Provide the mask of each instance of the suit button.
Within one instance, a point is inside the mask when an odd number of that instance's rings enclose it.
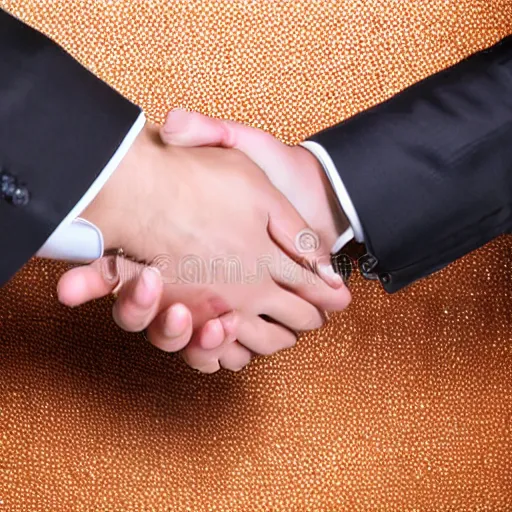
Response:
[[[20,185],[15,177],[9,173],[0,170],[0,198],[15,206],[25,206],[30,201],[30,195],[27,188],[23,185]]]
[[[2,197],[3,196],[9,197],[13,194],[17,187],[16,185],[16,181],[14,177],[8,174],[1,174],[0,184]]]
[[[13,205],[18,206],[24,206],[29,203],[30,197],[29,193],[26,187],[22,186],[20,186],[15,189],[11,196],[11,200]]]
[[[359,266],[360,272],[363,277],[368,280],[378,280],[378,275],[374,271],[374,270],[378,264],[378,260],[371,254],[367,254],[359,259]]]
[[[391,283],[391,278],[390,274],[386,273],[379,275],[380,280],[383,285],[386,285]]]

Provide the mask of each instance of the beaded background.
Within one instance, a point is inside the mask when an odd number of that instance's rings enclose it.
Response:
[[[0,294],[0,511],[159,511],[512,510],[512,302],[511,238],[502,238],[404,293],[389,297],[377,286],[355,279],[352,286],[356,298],[347,312],[334,317],[322,331],[304,336],[293,350],[255,363],[240,374],[199,375],[187,368],[177,356],[160,353],[135,335],[122,334],[110,321],[110,300],[69,311],[57,304],[54,285],[64,266],[33,260]],[[512,0],[478,0],[196,1],[70,1],[0,0],[0,4],[57,40],[77,58],[160,121],[170,107],[180,106],[257,125],[292,143],[390,96],[408,85],[512,33]]]

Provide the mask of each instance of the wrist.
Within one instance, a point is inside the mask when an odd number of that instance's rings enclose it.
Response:
[[[309,150],[298,145],[297,152],[300,156],[301,166],[306,182],[307,196],[311,198],[311,205],[308,211],[308,218],[304,217],[310,224],[312,228],[320,234],[332,247],[341,234],[346,231],[350,224],[339,202],[335,192],[330,182],[322,165],[313,153],[312,154]]]
[[[142,219],[136,217],[136,205],[141,203],[141,197],[145,192],[147,184],[147,175],[144,180],[140,179],[140,170],[149,147],[148,142],[151,142],[152,127],[146,124],[114,172],[88,207],[81,213],[81,217],[97,226],[103,236],[105,251],[126,247],[136,236],[134,229]]]

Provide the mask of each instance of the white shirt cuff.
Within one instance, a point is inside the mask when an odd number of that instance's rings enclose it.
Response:
[[[358,243],[364,243],[364,236],[362,226],[354,206],[339,174],[335,165],[327,151],[318,143],[311,141],[304,141],[301,146],[310,151],[320,162],[332,186],[340,205],[350,224],[350,228],[340,235],[331,250],[335,254],[348,243],[354,237]]]
[[[102,233],[95,225],[83,219],[77,217],[93,200],[120,164],[144,126],[146,121],[144,114],[142,112],[128,133],[116,152],[85,194],[59,225],[38,252],[37,257],[78,262],[89,262],[102,257],[104,250],[104,242]]]

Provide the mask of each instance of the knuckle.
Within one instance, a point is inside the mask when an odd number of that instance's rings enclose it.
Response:
[[[324,320],[320,314],[316,314],[316,315],[309,317],[303,324],[300,330],[303,331],[310,331],[315,330],[320,328],[324,325],[325,321]]]
[[[251,356],[248,352],[242,353],[237,351],[233,351],[225,355],[219,360],[220,366],[225,369],[229,371],[235,372],[239,372],[249,364],[251,360]]]
[[[187,350],[183,350],[180,354],[184,362],[190,367],[195,370],[201,371],[200,370],[200,368],[204,365],[204,361],[199,361],[196,357]]]
[[[325,308],[332,312],[341,311],[347,308],[350,304],[352,300],[352,296],[347,287],[343,287],[342,292],[337,299],[330,308]]]
[[[283,349],[289,349],[295,347],[297,343],[298,338],[299,337],[293,334],[288,335],[290,336],[283,337],[284,340],[282,346]]]
[[[220,365],[216,364],[217,365],[205,366],[207,367],[194,368],[197,370],[201,373],[206,374],[213,374],[219,371],[220,369]]]
[[[206,309],[211,317],[216,318],[224,314],[229,310],[229,306],[227,302],[220,296],[215,295],[207,298],[204,302],[204,309]]]
[[[220,363],[218,357],[215,355],[206,356],[206,352],[204,350],[193,348],[189,351],[187,348],[181,351],[182,358],[191,368],[205,374],[212,374],[216,372],[220,369]]]
[[[227,370],[233,372],[239,372],[244,369],[247,363],[242,363],[244,364],[237,363],[239,364],[229,364],[225,366],[222,366]]]
[[[296,345],[297,341],[297,335],[291,332],[286,332],[278,336],[271,342],[264,344],[262,348],[261,355],[266,356],[270,356],[275,354],[283,350],[292,348]]]
[[[162,342],[157,345],[161,349],[166,352],[173,353],[177,352],[183,348],[183,345],[188,342],[182,338],[176,338],[172,339],[166,338],[162,336]],[[148,338],[150,342],[154,345],[156,345],[155,341],[152,340],[151,336],[148,331]]]
[[[284,348],[287,348],[287,344],[282,342],[282,339],[280,342],[268,343],[266,343],[262,344],[262,347],[260,352],[259,350],[260,355],[265,356],[270,356],[276,353],[280,350]]]

